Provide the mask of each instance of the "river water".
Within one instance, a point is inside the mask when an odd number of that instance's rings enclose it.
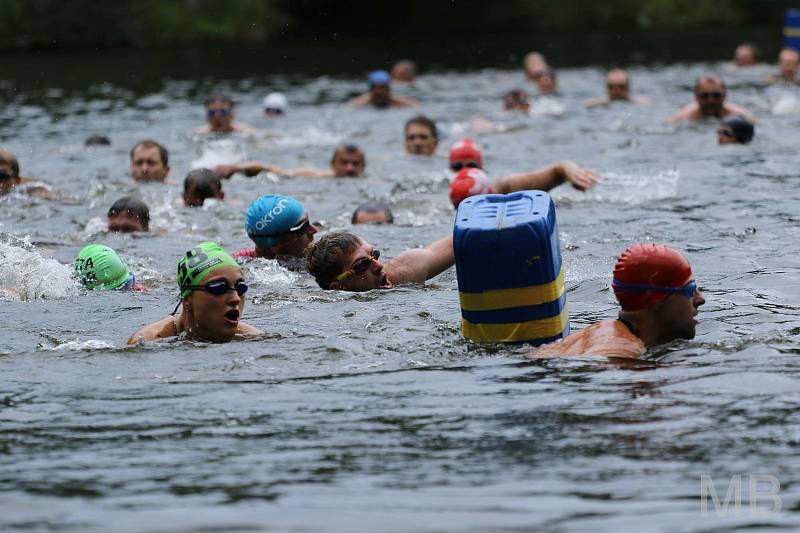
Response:
[[[800,354],[800,198],[798,89],[761,87],[767,68],[730,74],[719,64],[674,64],[632,68],[634,90],[653,99],[651,106],[585,109],[582,100],[602,94],[604,78],[598,67],[559,70],[561,116],[501,114],[501,95],[526,83],[518,70],[430,71],[409,91],[443,130],[441,155],[419,159],[402,154],[402,124],[415,110],[354,110],[341,103],[364,88],[363,78],[270,73],[191,78],[159,73],[155,84],[85,82],[71,78],[20,90],[12,80],[3,80],[0,143],[20,158],[22,173],[50,185],[59,199],[41,200],[19,192],[0,198],[0,320],[5,326],[0,342],[0,529],[27,531],[464,531],[583,530],[694,531],[800,527],[800,389],[795,358]],[[263,339],[219,345],[177,340],[126,347],[132,331],[169,313],[176,302],[175,263],[182,252],[201,240],[216,239],[231,251],[249,245],[242,219],[248,204],[260,194],[285,193],[298,197],[325,230],[348,229],[352,208],[368,198],[390,202],[397,224],[354,228],[389,257],[449,234],[454,216],[448,198],[447,147],[466,133],[483,145],[485,166],[493,178],[570,158],[601,173],[602,183],[585,195],[564,186],[555,190],[573,330],[617,314],[609,276],[616,255],[635,241],[667,242],[687,254],[705,297],[696,339],[658,348],[638,368],[620,368],[595,358],[529,361],[524,346],[475,346],[460,338],[456,274],[450,269],[426,286],[356,294],[321,291],[309,276],[261,258],[245,264],[250,288],[243,319],[267,332]],[[224,184],[226,201],[194,210],[181,206],[181,181],[192,167],[253,157],[282,166],[327,166],[334,145],[352,140],[366,149],[368,178],[328,180],[235,177]],[[668,127],[664,119],[690,100],[693,78],[706,70],[724,71],[731,99],[759,114],[756,139],[749,146],[717,147],[714,123]],[[85,293],[70,278],[70,262],[89,241],[115,247],[150,293]],[[255,138],[207,139],[190,133],[204,121],[203,97],[212,91],[232,94],[240,119],[260,129]],[[146,136],[168,146],[174,184],[135,185],[129,175],[128,150]],[[150,235],[110,235],[103,231],[104,214],[115,198],[138,193],[152,208]],[[269,122],[260,115],[260,100],[271,90],[286,91],[292,106],[286,118]],[[741,507],[732,492],[728,508],[703,512],[702,479],[714,486],[722,508],[731,481],[741,480]],[[83,148],[83,139],[97,133],[110,136],[112,147]],[[498,132],[471,133],[470,121],[490,119]]]

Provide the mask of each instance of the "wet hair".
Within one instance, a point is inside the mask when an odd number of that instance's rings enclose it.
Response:
[[[355,235],[345,232],[334,232],[326,235],[318,241],[311,244],[305,250],[306,265],[309,273],[314,276],[315,280],[322,289],[329,289],[331,284],[341,272],[340,258],[355,251],[361,243],[361,239]]]
[[[339,145],[335,149],[331,161],[332,162],[336,159],[336,155],[341,151],[350,154],[361,154],[364,165],[366,167],[366,158],[363,150],[356,145],[351,143],[347,143]]]
[[[141,200],[131,197],[126,196],[119,199],[109,208],[107,215],[110,218],[119,214],[126,213],[137,218],[140,222],[145,230],[149,230],[150,215],[148,206]]]
[[[407,133],[409,126],[415,124],[420,125],[429,129],[434,139],[439,140],[437,128],[435,122],[431,119],[423,115],[418,115],[413,117],[406,122],[404,129]]]
[[[734,137],[738,143],[745,144],[749,143],[752,139],[754,135],[754,127],[753,123],[744,117],[739,115],[731,116],[723,120],[723,123],[731,128]]]
[[[209,169],[205,168],[201,168],[190,171],[184,179],[184,193],[187,193],[194,188],[194,192],[204,200],[208,198],[215,198],[222,189],[221,179]]]
[[[228,96],[223,94],[216,94],[209,97],[205,100],[205,106],[207,107],[214,103],[222,103],[227,104],[230,108],[234,108],[234,103],[232,99]]]
[[[0,149],[0,164],[5,164],[11,166],[12,176],[15,178],[19,176],[19,165],[18,161],[16,157],[13,153],[9,151],[4,149]]]
[[[356,224],[357,217],[361,213],[369,213],[367,214],[381,213],[385,216],[387,223],[393,223],[394,221],[393,215],[389,207],[385,203],[379,202],[365,202],[357,207],[351,218],[351,223]]]
[[[111,146],[111,141],[107,136],[101,135],[94,135],[87,138],[84,143],[86,147],[93,146]]]
[[[721,77],[715,74],[705,74],[700,76],[696,79],[695,88],[696,91],[701,83],[706,82],[710,82],[719,83],[724,91],[726,90],[726,86],[724,82]]]
[[[526,92],[520,89],[509,90],[503,97],[504,105],[505,109],[516,107],[516,106],[528,104],[528,96]]]
[[[159,152],[162,164],[166,166],[169,160],[169,155],[167,149],[163,146],[157,142],[151,139],[145,139],[136,143],[131,150],[130,155],[131,162],[134,157],[134,152],[139,148],[157,148]]]

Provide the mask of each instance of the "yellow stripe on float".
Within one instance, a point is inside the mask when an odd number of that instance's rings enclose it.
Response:
[[[480,342],[512,342],[547,338],[559,335],[563,332],[568,322],[568,310],[566,305],[559,315],[549,318],[517,323],[493,324],[474,324],[462,318],[462,335],[469,340]]]
[[[459,292],[461,308],[467,311],[480,311],[497,310],[535,305],[552,302],[559,299],[564,291],[564,272],[563,266],[557,277],[553,282],[525,287],[484,291],[479,293]]]
[[[784,27],[783,33],[784,32],[784,37],[800,37],[800,28],[796,27]]]

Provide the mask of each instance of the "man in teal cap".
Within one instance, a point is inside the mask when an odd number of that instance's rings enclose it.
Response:
[[[136,283],[135,276],[128,269],[113,249],[103,245],[91,244],[83,248],[76,258],[74,264],[76,277],[85,287],[91,290],[127,290],[144,291],[143,287]]]
[[[177,336],[184,332],[187,337],[214,342],[228,342],[237,337],[252,337],[264,333],[256,328],[240,321],[245,301],[244,296],[248,289],[240,266],[219,244],[212,242],[202,242],[184,254],[178,263],[177,276],[181,300],[172,314],[156,322],[143,327],[130,337],[129,344]],[[179,317],[174,315],[182,304],[183,309]]]
[[[262,257],[266,258],[287,257],[303,257],[305,248],[312,243],[318,230],[310,221],[308,213],[300,202],[293,197],[278,195],[266,195],[255,200],[249,207],[245,220],[245,230],[257,247],[253,249],[242,250],[234,253],[234,257]]]

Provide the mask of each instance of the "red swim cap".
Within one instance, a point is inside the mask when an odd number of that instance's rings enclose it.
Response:
[[[620,255],[614,268],[613,277],[614,281],[632,285],[672,288],[681,288],[694,278],[691,268],[684,256],[668,246],[649,243],[632,245]],[[671,293],[650,291],[637,289],[633,290],[620,287],[614,287],[615,295],[623,310],[634,311],[648,308],[669,297]]]
[[[465,138],[456,142],[451,148],[449,156],[449,161],[451,164],[456,161],[473,160],[482,166],[482,159],[481,152],[477,144],[469,138]]]
[[[457,207],[461,201],[468,197],[480,194],[490,194],[492,190],[489,180],[485,173],[481,169],[473,168],[463,168],[455,177],[450,186],[450,198],[454,206]]]

